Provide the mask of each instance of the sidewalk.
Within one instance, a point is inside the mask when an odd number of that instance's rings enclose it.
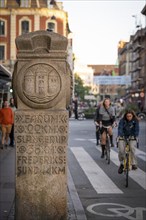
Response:
[[[6,149],[0,149],[0,220],[14,220],[15,218],[15,147],[9,147]],[[68,208],[68,220],[86,220],[86,219],[82,205],[80,201],[77,193],[71,176],[69,170],[68,171],[68,204],[67,202]]]
[[[7,219],[11,220],[14,219],[14,213],[12,214],[14,211],[13,206],[14,208],[15,189],[15,149],[11,147],[6,148],[8,149],[0,149],[0,219],[3,220]]]

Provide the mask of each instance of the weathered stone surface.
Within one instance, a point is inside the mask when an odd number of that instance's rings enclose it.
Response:
[[[16,197],[17,219],[25,220],[28,219],[53,219],[66,219],[66,205],[67,201],[66,188],[66,171],[66,148],[67,144],[68,122],[68,113],[65,111],[55,111],[55,112],[47,110],[43,111],[24,111],[16,111],[15,118],[15,138],[17,149],[17,166]]]
[[[72,91],[72,84],[73,86],[72,77],[72,73],[66,60],[67,55],[66,51],[67,43],[67,39],[64,37],[58,34],[46,31],[38,31],[30,33],[21,36],[16,39],[16,43],[18,51],[17,57],[18,59],[15,65],[13,76],[13,87],[15,99],[16,106],[20,109],[27,109],[31,108],[40,109],[47,109],[51,108],[56,109],[65,109],[69,104]]]
[[[13,86],[15,101],[17,108],[15,112],[15,132],[16,154],[16,220],[67,220],[67,155],[68,133],[68,113],[66,109],[70,101],[72,90],[72,74],[68,64],[66,61],[66,55],[67,39],[60,35],[54,33],[43,31],[39,31],[20,36],[16,39],[16,43],[18,51],[17,60],[14,71],[13,78]]]

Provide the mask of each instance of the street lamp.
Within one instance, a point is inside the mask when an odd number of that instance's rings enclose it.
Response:
[[[135,93],[135,97],[138,98],[139,97],[139,93]]]

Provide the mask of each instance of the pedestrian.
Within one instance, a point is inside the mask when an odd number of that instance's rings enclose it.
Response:
[[[104,127],[103,126],[109,127],[108,128],[108,132],[110,137],[111,147],[114,147],[113,140],[113,130],[112,128],[115,122],[115,111],[113,107],[112,108],[110,98],[105,98],[102,105],[101,106],[99,111],[100,123],[101,131],[100,129],[101,133],[101,149],[102,151],[101,158],[104,158],[105,147],[106,143],[106,131]]]
[[[100,140],[100,121],[99,112],[101,104],[97,104],[99,105],[97,106],[94,118],[94,122],[96,126],[96,144],[98,147]]]
[[[14,147],[14,124],[13,122],[11,132],[9,136],[10,140],[10,142],[9,146]],[[14,99],[12,98],[10,98],[10,103],[9,107],[12,109],[13,113],[15,113],[13,112],[17,109],[16,108],[14,104]]]
[[[119,122],[118,129],[118,151],[119,149],[118,155],[120,163],[120,165],[118,171],[119,174],[123,173],[123,167],[124,169],[123,161],[125,157],[125,145],[126,147],[125,139],[129,138],[130,139],[129,142],[131,158],[132,169],[135,170],[137,169],[137,159],[135,154],[136,146],[137,148],[137,143],[139,132],[139,120],[134,111],[132,110],[127,110],[124,115]]]
[[[75,119],[79,120],[78,119],[78,100],[76,96],[75,99],[73,101],[74,106],[73,109],[75,117]]]
[[[12,109],[9,107],[8,102],[9,101],[4,101],[3,103],[3,107],[4,108],[0,109],[0,121],[2,132],[1,149],[5,148],[4,147],[5,144],[7,148],[9,140],[9,135],[11,131],[12,127],[12,125],[14,122],[14,115]]]

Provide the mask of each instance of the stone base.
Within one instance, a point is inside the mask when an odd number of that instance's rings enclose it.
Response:
[[[24,111],[20,110],[16,110],[15,115],[15,129],[16,157],[16,220],[67,220],[67,176],[66,151],[68,139],[68,112],[66,111],[34,110],[36,111],[30,110]]]

